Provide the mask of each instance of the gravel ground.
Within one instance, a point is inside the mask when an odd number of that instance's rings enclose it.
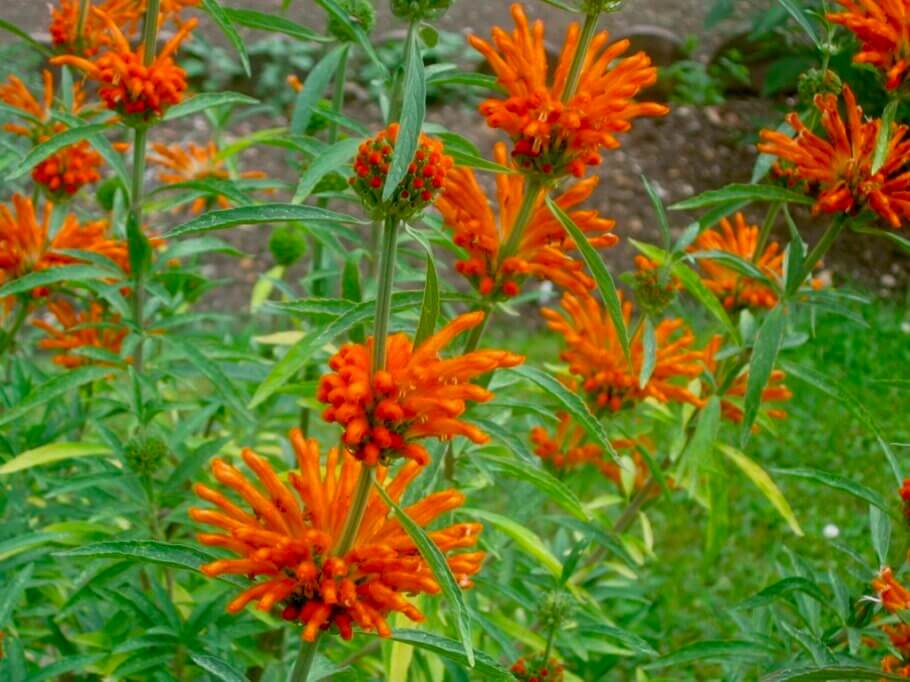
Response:
[[[639,120],[624,138],[622,148],[608,154],[600,171],[601,182],[591,203],[617,221],[617,235],[652,241],[656,236],[655,220],[639,177],[647,175],[667,203],[731,182],[748,182],[755,159],[754,143],[756,127],[777,122],[782,105],[758,98],[730,99],[724,105],[701,108],[676,106],[668,116],[657,120]],[[606,17],[604,24],[614,36],[657,32],[681,43],[688,35],[697,37],[697,55],[705,57],[736,30],[735,19],[708,33],[703,30],[704,19],[712,4],[709,0],[630,0],[623,11]],[[906,258],[895,258],[893,249],[884,243],[847,235],[829,261],[829,267],[869,281],[886,292],[903,287],[907,281]],[[491,25],[510,25],[507,1],[460,0],[439,25],[442,30],[488,35]],[[252,256],[241,263],[243,273],[238,282],[222,292],[221,304],[242,305],[248,300],[249,286],[259,272],[271,265],[266,246],[266,232],[261,228],[233,232],[230,239]],[[443,124],[473,140],[481,149],[489,150],[498,135],[484,126],[476,110],[459,102],[445,102],[430,109],[427,119]],[[8,0],[0,10],[1,17],[37,34],[46,29],[47,7],[42,3]],[[533,4],[528,14],[546,19],[548,39],[556,48],[571,17],[540,2]],[[268,149],[251,150],[247,160],[251,167],[267,170],[272,175],[292,180],[280,154]],[[354,89],[345,110],[373,127],[378,123],[377,109]],[[288,16],[306,25],[319,25],[323,13],[307,0],[294,1]],[[607,255],[617,271],[630,267],[632,248],[624,241]],[[203,124],[191,128],[175,127],[158,132],[165,139],[195,138],[205,133]],[[235,0],[231,5],[276,12],[280,6],[278,0]],[[259,118],[243,121],[236,131],[237,135],[280,124],[273,120]],[[377,28],[378,35],[393,35],[399,29],[382,9]],[[236,264],[220,263],[214,275],[237,276]],[[671,224],[678,231],[691,217],[671,212]],[[665,55],[673,51],[673,41],[660,40],[657,44]],[[816,235],[819,228],[806,216],[804,222],[808,235]]]

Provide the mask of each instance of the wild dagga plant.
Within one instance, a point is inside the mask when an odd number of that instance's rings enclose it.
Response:
[[[794,554],[780,580],[736,607],[743,613],[790,599],[775,619],[741,617],[742,639],[696,642],[670,652],[674,613],[655,631],[648,617],[662,595],[648,577],[662,537],[650,514],[675,504],[706,511],[704,558],[714,561],[731,535],[730,480],[744,473],[796,535],[804,533],[791,506],[754,452],[755,442],[786,431],[786,403],[807,384],[839,399],[874,433],[898,483],[903,479],[891,446],[863,406],[819,372],[782,359],[806,338],[802,310],[851,313],[821,264],[847,228],[866,239],[886,237],[906,250],[908,150],[901,106],[909,10],[895,3],[843,2],[826,16],[781,3],[819,49],[820,63],[800,90],[811,99],[778,130],[762,131],[754,182],[706,192],[669,208],[705,212],[676,236],[650,182],[660,244],[631,241],[639,252],[620,292],[604,257],[625,235],[623,225],[589,206],[601,169],[636,121],[669,113],[646,94],[658,75],[649,58],[598,29],[619,2],[551,2],[577,15],[553,61],[536,7],[512,6],[514,26],[467,38],[493,75],[424,60],[441,37],[432,25],[453,3],[434,0],[392,1],[387,10],[408,29],[392,63],[371,42],[376,7],[361,0],[316,0],[325,13],[325,34],[268,11],[224,7],[216,0],[63,0],[52,7],[50,49],[3,22],[48,62],[39,79],[12,75],[0,86],[9,190],[0,209],[0,350],[2,354],[0,608],[3,679],[99,676],[115,679],[616,679],[709,674],[684,667],[707,658],[741,680],[780,668],[769,679],[892,679],[909,674],[910,658],[902,615],[910,602],[890,550],[891,518],[906,519],[897,499],[834,473],[798,467],[774,472],[824,484],[868,502],[877,566],[863,564],[860,576],[820,575]],[[222,30],[249,76],[252,64],[241,29],[272,33],[314,49],[312,64],[287,78],[293,109],[230,92],[197,92],[179,56],[205,13]],[[215,286],[207,256],[243,254],[209,232],[249,225],[277,262],[252,287],[250,313],[223,315],[196,303]],[[478,119],[502,135],[489,158],[462,134],[427,120],[427,90],[444,85],[480,97]],[[891,104],[864,109],[828,62],[842,44],[875,74]],[[529,349],[515,320],[547,295],[541,314],[554,345]],[[377,107],[351,108],[346,83],[366,69]],[[275,177],[245,165],[249,149],[277,147],[282,165]],[[803,205],[832,221],[820,238],[807,237]],[[271,122],[246,136],[232,132],[232,122],[257,113]],[[172,143],[190,120],[206,139]],[[753,225],[754,207],[768,206],[763,220]]]

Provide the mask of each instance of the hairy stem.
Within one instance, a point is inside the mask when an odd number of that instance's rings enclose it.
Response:
[[[539,180],[531,176],[525,176],[523,199],[507,239],[498,256],[498,266],[502,266],[503,262],[514,254],[520,245],[523,234],[532,216],[543,186]]]
[[[389,329],[391,309],[391,298],[394,280],[399,223],[396,218],[386,218],[382,228],[382,233],[380,251],[380,267],[374,321],[373,350],[372,364],[374,372],[385,368],[386,360],[386,343]]]
[[[592,40],[596,31],[599,17],[599,13],[594,12],[587,15],[585,21],[576,51],[571,65],[562,97],[563,102],[569,101],[575,93],[579,83],[583,66]]]
[[[133,225],[138,233],[142,235],[143,207],[142,209],[146,153],[146,147],[148,130],[144,127],[137,127],[134,131],[134,140],[131,197],[131,209]],[[133,321],[140,336],[134,352],[134,365],[137,375],[142,374],[143,364],[143,341],[144,273],[142,267],[133,267],[133,286],[132,305]],[[135,248],[136,244],[134,240],[129,240],[129,249]],[[130,260],[133,264],[138,259],[131,257]]]
[[[337,556],[344,556],[351,548],[361,525],[373,480],[373,473],[374,467],[363,465],[356,484],[353,498],[339,543],[333,552]]]
[[[148,66],[154,61],[156,54],[158,30],[158,23],[160,8],[160,0],[148,0],[143,27],[143,62],[145,66]]]

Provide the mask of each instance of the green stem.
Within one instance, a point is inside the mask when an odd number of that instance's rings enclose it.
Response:
[[[343,557],[352,547],[363,518],[373,480],[373,473],[374,467],[363,465],[356,484],[353,498],[341,537],[337,546],[333,551],[334,556]]]
[[[642,486],[633,498],[630,503],[617,520],[613,528],[614,532],[620,534],[628,530],[638,513],[646,503],[657,484],[653,477],[649,477],[645,484]]]
[[[780,202],[775,202],[770,205],[763,223],[761,227],[755,249],[752,258],[752,263],[757,264],[767,245],[772,230],[781,206]]]
[[[599,17],[599,13],[591,13],[586,16],[579,42],[569,72],[563,92],[562,97],[562,102],[568,102],[575,93],[579,83],[583,66],[592,40],[596,32]]]
[[[143,62],[145,66],[148,66],[154,61],[157,50],[158,22],[160,7],[160,0],[148,0],[143,27]]]
[[[318,649],[319,641],[319,634],[313,642],[301,641],[301,647],[292,673],[290,678],[290,682],[304,682],[308,679],[310,670],[313,664]]]
[[[373,351],[373,372],[386,368],[386,343],[389,329],[391,308],[391,297],[394,281],[399,221],[395,218],[386,218],[383,227],[380,256],[380,267],[374,320]]]
[[[87,20],[91,5],[90,0],[80,0],[75,31],[75,44],[81,49],[84,30]]]
[[[803,267],[803,271],[806,275],[810,275],[814,267],[824,256],[829,250],[835,240],[842,230],[846,227],[848,219],[845,214],[839,214],[831,223],[815,246],[810,252],[807,257]]]
[[[471,353],[476,350],[492,316],[493,308],[489,306],[483,306],[484,317],[480,324],[473,328],[465,343],[463,354]]]
[[[138,233],[142,233],[143,210],[142,206],[143,196],[147,137],[148,131],[146,127],[137,127],[134,131],[134,141],[131,196],[131,210],[133,224]],[[142,373],[143,365],[143,339],[144,273],[142,267],[135,267],[133,273],[133,287],[132,306],[133,320],[139,336],[134,355],[134,365],[137,375]],[[131,249],[136,245],[136,240],[130,240],[129,245]],[[130,261],[135,263],[139,260],[131,255]]]
[[[13,344],[16,336],[23,324],[28,312],[28,299],[26,295],[21,295],[18,299],[18,306],[17,313],[10,328],[0,340],[0,355],[6,352]]]
[[[545,648],[542,659],[544,667],[548,665],[549,658],[557,627],[559,623],[555,618],[551,623],[548,634]]]
[[[524,231],[532,216],[539,196],[543,186],[540,180],[532,176],[526,176],[524,186],[523,198],[517,215],[506,242],[500,252],[498,258],[500,268],[505,260],[512,256],[519,247]]]

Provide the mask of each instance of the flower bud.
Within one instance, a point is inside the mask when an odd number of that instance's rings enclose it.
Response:
[[[798,94],[801,101],[808,105],[812,103],[816,95],[821,94],[829,94],[840,95],[843,87],[840,77],[833,71],[829,69],[826,70],[814,68],[807,71],[801,75],[798,81]]]
[[[337,4],[348,16],[351,22],[360,26],[368,34],[374,29],[376,17],[372,0],[338,0]],[[352,31],[342,22],[330,15],[327,27],[328,32],[340,41],[345,42],[352,42],[356,40]]]
[[[277,265],[289,266],[301,258],[306,251],[306,241],[300,230],[292,226],[286,225],[274,229],[270,237],[268,247]]]
[[[140,431],[127,442],[124,452],[125,459],[130,468],[139,475],[150,476],[158,470],[169,453],[169,449],[166,443],[160,436],[144,431]]]
[[[410,22],[436,19],[443,15],[454,3],[454,0],[391,0],[391,10],[394,15],[399,18]]]

